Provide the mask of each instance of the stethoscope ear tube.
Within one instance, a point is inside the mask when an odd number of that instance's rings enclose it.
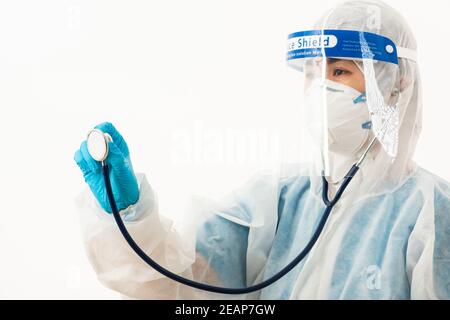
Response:
[[[333,201],[329,201],[324,192],[324,198],[328,203],[320,222],[308,244],[296,258],[283,269],[273,276],[259,284],[243,288],[225,288],[197,282],[180,276],[164,268],[152,259],[142,250],[129,233],[123,221],[118,209],[112,190],[110,178],[110,168],[104,161],[102,164],[102,170],[107,194],[111,209],[118,228],[129,245],[138,256],[151,267],[163,275],[177,282],[194,288],[215,293],[228,294],[245,294],[260,290],[269,286],[283,277],[299,264],[307,255],[314,246],[323,230],[326,223],[334,206],[342,195],[350,182],[360,168],[355,165],[347,176]],[[324,183],[324,191],[328,189],[328,183]]]

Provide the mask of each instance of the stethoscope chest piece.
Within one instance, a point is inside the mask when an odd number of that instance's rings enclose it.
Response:
[[[108,155],[109,151],[109,144],[112,140],[109,134],[104,133],[100,130],[94,129],[89,132],[87,139],[87,145],[88,151],[92,158],[96,161],[101,162],[105,161]]]

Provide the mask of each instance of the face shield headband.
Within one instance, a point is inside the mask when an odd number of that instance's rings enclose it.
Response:
[[[287,58],[288,64],[294,68],[302,70],[302,66],[301,59],[320,57],[328,57],[348,59],[368,59],[390,63],[398,65],[400,57],[414,61],[418,60],[416,51],[407,48],[397,47],[393,41],[386,37],[378,35],[373,33],[347,30],[313,30],[294,33],[288,36]]]

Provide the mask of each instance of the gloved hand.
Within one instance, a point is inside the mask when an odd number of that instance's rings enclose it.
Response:
[[[132,205],[137,203],[139,198],[139,187],[134,173],[129,154],[129,149],[124,139],[111,123],[103,123],[94,127],[111,136],[113,141],[109,143],[109,155],[105,162],[109,165],[112,190],[119,210],[125,209]],[[74,159],[81,170],[89,187],[103,209],[109,213],[113,213],[109,204],[102,172],[101,164],[93,159],[88,151],[87,144],[85,140],[81,145],[80,149],[75,153]]]

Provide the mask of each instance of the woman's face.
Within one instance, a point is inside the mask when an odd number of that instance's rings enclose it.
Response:
[[[365,93],[365,79],[362,72],[352,60],[347,60],[328,58],[327,60],[326,77],[327,79],[350,87],[362,93]],[[305,85],[305,89],[308,89],[313,80],[321,76],[322,72],[322,60],[312,61],[306,65],[305,70],[306,78]]]
[[[365,92],[365,79],[363,74],[354,61],[348,60],[344,60],[327,58],[327,66],[326,75],[327,79],[336,82],[340,83],[353,88],[362,93]]]

